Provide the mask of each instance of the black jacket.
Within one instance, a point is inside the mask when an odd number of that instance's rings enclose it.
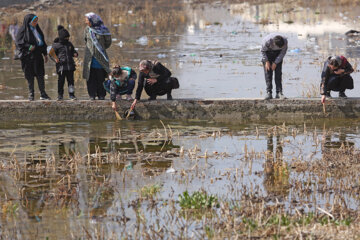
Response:
[[[343,75],[348,75],[354,71],[353,67],[352,66],[347,60],[344,56],[341,56],[342,62],[341,67],[340,65],[339,69],[344,69],[344,73],[340,75],[336,75],[330,68],[328,65],[331,58],[330,56],[327,60],[328,61],[325,61],[323,69],[321,75],[321,81],[320,90],[320,94],[323,95],[328,91],[327,86],[330,76],[334,75],[340,77],[345,76]]]
[[[141,96],[142,91],[146,83],[146,79],[151,78],[156,78],[158,82],[153,85],[158,89],[165,88],[164,84],[165,85],[166,85],[168,80],[172,73],[164,66],[159,62],[156,61],[153,66],[149,74],[145,74],[142,72],[140,72],[139,77],[138,84],[136,92],[136,99],[139,100]],[[152,76],[152,74],[158,75],[156,77]]]
[[[43,54],[45,57],[47,54],[47,46],[46,44],[44,35],[41,29],[38,24],[36,27],[37,32],[39,33],[43,41],[43,45],[41,46],[37,46],[37,42],[35,37],[29,25],[35,16],[34,14],[29,14],[24,17],[23,25],[20,28],[16,36],[15,44],[16,44],[17,49],[21,52],[23,56],[26,56],[36,54]],[[29,50],[30,46],[35,46],[35,48],[31,53]]]
[[[59,60],[59,63],[56,64],[56,68],[57,72],[68,71],[75,71],[76,67],[73,57],[75,56],[73,55],[78,53],[77,52],[74,47],[72,43],[69,41],[62,41],[61,42],[59,38],[56,38],[53,43],[52,48],[54,49],[55,53]]]

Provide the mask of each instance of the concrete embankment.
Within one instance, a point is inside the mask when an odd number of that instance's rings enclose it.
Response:
[[[258,99],[182,99],[170,101],[165,100],[147,101],[139,101],[136,107],[137,119],[175,119],[184,120],[188,119],[209,120],[228,122],[259,121],[299,121],[311,119],[330,118],[360,118],[360,98],[350,98],[348,99],[331,99],[326,102],[325,114],[320,99],[296,99],[274,100],[266,101]],[[90,101],[86,100],[70,101],[12,101],[0,100],[0,121],[4,122],[23,121],[39,121],[43,122],[50,121],[105,120],[115,120],[115,116],[109,100],[103,101]],[[122,114],[129,108],[131,103],[124,100],[118,101],[118,112]]]

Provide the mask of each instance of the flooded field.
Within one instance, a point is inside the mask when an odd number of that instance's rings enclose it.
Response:
[[[329,55],[338,54],[345,55],[356,69],[360,54],[360,40],[358,36],[347,37],[344,33],[351,29],[359,30],[360,16],[359,17],[360,6],[354,2],[348,1],[313,1],[292,1],[290,5],[285,1],[247,1],[240,3],[233,1],[222,3],[218,1],[172,1],[148,1],[144,4],[140,1],[123,1],[115,3],[103,0],[101,4],[95,1],[76,1],[72,4],[66,3],[36,11],[39,16],[39,23],[44,31],[49,46],[56,35],[56,26],[61,23],[70,29],[71,39],[81,54],[78,63],[76,87],[77,95],[83,99],[88,99],[85,83],[81,76],[81,64],[84,46],[83,35],[84,24],[81,16],[90,10],[99,13],[112,31],[113,43],[108,52],[110,56],[112,65],[117,64],[126,65],[137,68],[140,59],[157,59],[166,64],[180,80],[181,88],[173,93],[175,98],[206,98],[263,97],[265,86],[260,54],[261,40],[267,33],[276,31],[285,34],[289,40],[289,48],[283,68],[284,94],[289,97],[318,97],[319,93],[320,74],[324,59]],[[27,99],[27,86],[18,61],[12,60],[14,44],[12,38],[17,24],[21,23],[25,13],[13,8],[13,14],[4,15],[1,20],[0,47],[0,99]],[[52,98],[57,98],[57,79],[54,62],[46,64],[46,87]],[[360,91],[356,84],[359,74],[357,70],[353,75],[355,82],[355,89],[347,92],[348,96],[359,96]]]
[[[360,142],[359,119],[322,120],[299,122],[255,122],[226,124],[206,121],[129,121],[25,123],[0,122],[0,239],[256,239],[356,239],[360,237],[360,181]],[[332,54],[344,54],[356,69],[360,56],[360,39],[356,36],[346,36],[344,32],[360,27],[359,2],[346,0],[332,1],[246,1],[152,1],[73,1],[59,5],[35,7],[27,6],[25,10],[14,7],[1,10],[0,19],[0,100],[27,99],[27,86],[18,61],[12,60],[14,47],[14,33],[26,12],[35,10],[49,46],[56,35],[56,25],[63,24],[70,30],[73,42],[80,52],[76,74],[76,96],[81,99],[87,99],[86,85],[81,77],[83,49],[83,14],[90,11],[98,12],[112,31],[113,43],[109,51],[111,62],[136,68],[140,59],[157,59],[166,64],[179,79],[181,88],[173,92],[174,98],[243,98],[264,97],[265,83],[260,58],[261,39],[265,34],[275,31],[285,34],[289,40],[289,50],[283,67],[284,92],[287,97],[317,97],[323,59]],[[52,99],[57,97],[57,80],[54,63],[46,64],[46,88]],[[348,96],[360,96],[358,84],[359,74],[357,69],[353,74],[356,89],[347,92]]]
[[[171,238],[256,238],[336,238],[343,236],[348,239],[358,236],[360,147],[358,120],[344,122],[335,121],[286,124],[259,123],[236,125],[227,125],[204,122],[150,122],[134,121],[112,122],[76,122],[5,125],[0,129],[1,207],[1,234],[4,238],[31,239],[99,239],[142,238],[146,239]]]

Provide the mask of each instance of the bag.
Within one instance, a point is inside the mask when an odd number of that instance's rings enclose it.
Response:
[[[179,87],[179,83],[178,79],[174,77],[170,77],[171,82],[172,86],[172,89],[178,89]]]
[[[14,60],[19,60],[23,59],[28,55],[29,55],[30,52],[28,51],[25,52],[20,50],[21,49],[16,48],[14,51]]]

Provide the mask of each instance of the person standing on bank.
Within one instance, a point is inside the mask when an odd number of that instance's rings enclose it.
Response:
[[[266,89],[267,93],[265,97],[265,101],[266,100],[272,99],[272,80],[273,72],[275,72],[275,76],[276,94],[275,98],[281,99],[285,98],[283,94],[282,83],[282,67],[283,59],[286,54],[288,47],[288,43],[287,38],[279,34],[275,33],[272,33],[264,37],[261,50],[262,56],[262,61],[264,69],[266,85]]]
[[[87,82],[87,87],[89,96],[91,100],[95,100],[96,96],[100,101],[105,99],[106,92],[103,86],[105,79],[111,72],[109,65],[109,59],[107,54],[106,49],[110,47],[112,41],[110,33],[108,29],[104,24],[100,16],[94,13],[90,12],[85,15],[85,23],[88,25],[85,29],[84,35],[86,47],[85,48],[85,54],[83,66],[83,77]]]
[[[139,73],[138,84],[135,99],[131,107],[133,110],[138,100],[140,100],[141,95],[143,88],[149,96],[149,100],[156,100],[156,96],[161,96],[167,94],[167,100],[173,100],[171,93],[173,89],[179,88],[179,82],[176,78],[171,77],[171,72],[164,66],[158,61],[142,60],[139,65],[140,75]]]
[[[76,100],[74,92],[75,91],[74,84],[74,71],[76,70],[76,66],[73,57],[78,57],[78,54],[73,45],[69,40],[70,36],[69,32],[62,26],[60,24],[57,28],[58,30],[58,37],[55,39],[51,49],[50,50],[49,55],[55,59],[56,65],[56,71],[58,75],[58,100],[63,100],[64,88],[65,78],[67,79],[68,85],[69,98],[72,100]]]
[[[354,70],[351,64],[347,60],[344,56],[331,56],[325,61],[321,77],[320,94],[322,95],[321,102],[325,104],[326,97],[331,98],[330,91],[339,91],[339,98],[348,98],[345,94],[345,89],[354,89],[353,79],[350,75]]]
[[[34,78],[37,78],[38,85],[40,92],[40,100],[50,100],[50,98],[45,91],[45,84],[44,77],[45,73],[44,62],[45,57],[45,64],[48,60],[47,53],[47,46],[45,40],[44,35],[41,29],[38,24],[38,17],[33,14],[29,14],[24,17],[23,25],[20,28],[17,34],[16,39],[16,47],[19,53],[17,57],[19,57],[21,61],[21,65],[26,79],[28,83],[29,93],[29,100],[32,101],[34,100]]]

